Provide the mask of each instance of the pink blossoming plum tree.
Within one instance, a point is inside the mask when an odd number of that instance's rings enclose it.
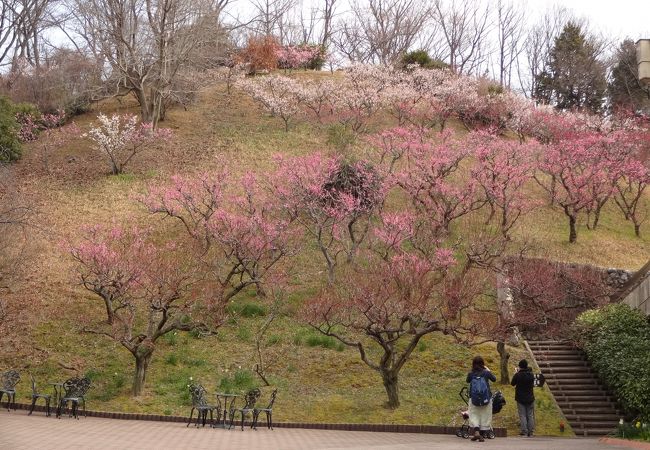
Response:
[[[536,148],[535,144],[523,144],[501,139],[495,135],[488,132],[477,132],[472,136],[470,141],[474,149],[474,156],[477,163],[473,169],[472,176],[481,186],[490,209],[490,214],[488,222],[498,213],[498,223],[502,234],[505,238],[509,238],[509,233],[522,214],[526,213],[535,204],[524,189],[527,182],[531,180],[534,170],[534,152]]]
[[[279,273],[278,263],[295,251],[296,239],[289,222],[283,217],[275,200],[262,190],[253,175],[247,174],[240,178],[233,176],[225,167],[222,172],[190,177],[173,176],[169,186],[163,187],[152,186],[143,200],[150,212],[175,219],[182,227],[197,247],[210,282],[211,296],[225,303],[247,287],[252,286],[262,293],[264,283],[272,283]]]
[[[136,361],[132,392],[134,396],[142,394],[148,369],[159,338],[175,330],[189,331],[193,329],[218,326],[221,322],[221,305],[192,290],[199,278],[195,265],[186,257],[187,253],[174,243],[155,245],[141,229],[104,228],[97,226],[89,229],[82,240],[71,247],[70,251],[77,264],[77,274],[83,286],[100,297],[103,301],[107,316],[108,324],[104,326],[97,325],[85,331],[107,337],[117,342],[130,352]]]
[[[298,223],[307,234],[316,241],[319,250],[325,260],[329,283],[333,282],[341,254],[345,254],[348,262],[353,259],[367,234],[373,214],[381,207],[385,192],[384,186],[380,175],[370,164],[363,161],[349,163],[338,157],[326,157],[318,152],[309,156],[286,159],[278,158],[278,169],[272,178],[271,185],[272,191],[279,200],[290,221]]]
[[[641,233],[640,229],[643,222],[647,219],[648,211],[647,199],[644,199],[644,194],[650,182],[650,169],[640,161],[632,158],[625,163],[623,172],[615,187],[614,198],[616,204],[622,212],[626,220],[631,221],[634,227],[635,236],[640,237]]]

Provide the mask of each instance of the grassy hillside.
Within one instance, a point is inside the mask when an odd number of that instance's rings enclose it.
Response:
[[[241,389],[259,383],[251,371],[254,364],[254,336],[264,318],[265,310],[249,306],[249,317],[241,316],[225,325],[217,336],[203,337],[180,333],[168,336],[155,352],[147,383],[146,394],[133,400],[129,395],[133,362],[131,355],[112,341],[81,333],[82,317],[101,317],[102,309],[96,298],[76,285],[71,273],[72,262],[60,246],[61,240],[75,235],[81,224],[126,220],[129,214],[143,223],[150,217],[133,197],[143,192],[148,183],[163,183],[171,174],[206,171],[220,163],[216,157],[223,154],[234,160],[239,170],[253,170],[263,174],[275,153],[295,155],[328,148],[326,126],[299,121],[285,134],[281,121],[264,114],[250,99],[239,94],[226,95],[221,85],[204,92],[197,105],[186,111],[177,108],[169,112],[164,126],[174,129],[174,142],[137,158],[126,175],[107,176],[107,167],[82,139],[47,156],[46,167],[42,150],[37,144],[26,148],[24,158],[14,166],[23,191],[39,210],[39,230],[30,230],[30,258],[24,274],[24,282],[10,294],[13,318],[0,338],[0,367],[21,367],[25,373],[19,388],[19,398],[24,401],[28,393],[27,371],[33,372],[41,384],[65,379],[75,373],[88,374],[94,381],[88,407],[95,409],[187,415],[189,400],[186,387],[191,377],[202,382],[210,391],[228,388]],[[295,290],[290,300],[289,315],[275,321],[267,334],[267,359],[273,364],[269,371],[271,382],[279,387],[276,421],[371,422],[449,424],[458,419],[459,394],[473,354],[482,354],[492,368],[497,368],[497,355],[493,345],[468,349],[436,335],[426,337],[402,372],[400,388],[402,407],[393,412],[380,407],[386,398],[379,376],[361,362],[356,352],[316,334],[292,319],[290,312],[325,279],[321,263],[307,251],[300,255],[300,271],[294,276]],[[631,225],[609,204],[595,232],[580,226],[578,244],[568,245],[568,227],[562,213],[542,205],[524,218],[515,239],[532,241],[535,253],[556,259],[636,270],[650,256],[650,238],[635,239]],[[560,417],[547,392],[539,390],[537,415],[540,434],[557,434]],[[85,131],[97,112],[138,112],[133,102],[108,102],[97,107],[97,111],[78,118],[77,123]],[[494,423],[516,431],[516,411],[511,387],[504,388],[509,403]],[[245,296],[236,300],[240,306],[259,301]],[[514,364],[523,354],[522,349],[512,349]],[[361,145],[353,151],[364,152]]]

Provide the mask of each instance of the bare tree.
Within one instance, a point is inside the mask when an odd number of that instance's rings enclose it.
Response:
[[[335,44],[340,51],[353,61],[391,64],[397,61],[401,55],[411,48],[424,28],[428,18],[428,12],[421,0],[368,0],[367,5],[356,2],[352,4],[352,21],[345,19],[339,23],[339,32]]]
[[[331,35],[331,41],[337,51],[350,61],[362,63],[368,63],[372,61],[372,50],[369,43],[362,31],[359,23],[356,18],[341,19],[337,24],[336,29]]]
[[[196,49],[203,49],[214,40],[214,31],[220,27],[220,16],[229,1],[225,0],[70,0],[69,9],[74,12],[74,33],[85,41],[89,49],[97,54],[110,68],[107,78],[114,96],[133,94],[140,105],[142,120],[157,126],[157,122],[164,118],[166,106],[175,99],[181,98],[179,89],[185,92],[198,87],[177,84],[186,69],[201,69],[193,66]],[[214,50],[213,57],[218,58],[219,52]]]
[[[322,14],[321,18],[323,23],[321,35],[320,39],[320,43],[321,47],[325,48],[329,45],[332,33],[333,24],[333,20],[335,12],[335,8],[337,0],[322,0],[322,8],[321,10]]]
[[[0,164],[0,256],[0,304],[0,325],[8,311],[3,294],[12,291],[27,260],[29,246],[28,231],[34,227],[34,211],[20,193],[12,168]]]
[[[39,67],[41,63],[41,55],[43,31],[51,25],[50,12],[51,0],[2,0],[0,4],[0,67],[6,59],[5,65],[9,63],[14,65],[19,61],[25,61],[33,67]]]
[[[508,1],[498,0],[497,8],[496,12],[497,16],[497,20],[496,24],[497,30],[498,68],[499,82],[502,87],[511,88],[512,74],[513,66],[523,50],[522,42],[524,38],[525,21],[524,18],[524,10],[516,6],[516,4]]]
[[[46,20],[48,16],[48,10],[52,2],[49,0],[19,0],[21,4],[23,13],[22,18],[16,30],[16,36],[14,52],[14,59],[24,59],[31,65],[37,68],[41,66],[41,48],[42,44],[40,39],[43,34],[44,29],[49,26]]]
[[[251,5],[254,11],[253,27],[255,32],[264,36],[276,36],[280,42],[284,44],[291,27],[289,17],[289,13],[295,6],[295,0],[251,0]]]
[[[531,27],[523,45],[524,61],[518,60],[517,63],[518,75],[521,89],[526,96],[530,98],[534,97],[534,93],[538,90],[537,80],[544,69],[555,40],[567,22],[571,17],[570,13],[565,9],[556,7],[547,11],[537,23]]]
[[[432,17],[439,27],[445,49],[444,56],[454,72],[461,73],[476,73],[485,61],[489,48],[489,42],[487,38],[493,25],[490,18],[489,5],[483,6],[480,0],[453,0],[449,1],[435,0],[431,10]]]
[[[13,50],[13,45],[17,37],[17,31],[20,27],[23,19],[24,11],[21,7],[20,0],[2,0],[0,4],[0,66],[2,66],[5,59],[11,55],[11,50]]]

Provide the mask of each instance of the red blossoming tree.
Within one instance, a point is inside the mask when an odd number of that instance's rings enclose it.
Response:
[[[276,201],[262,190],[253,175],[247,174],[240,178],[234,177],[225,169],[219,173],[205,174],[195,177],[174,176],[167,187],[151,187],[143,202],[151,212],[175,219],[183,228],[198,248],[212,289],[212,296],[225,303],[248,286],[255,286],[261,293],[266,282],[272,282],[280,261],[294,251],[295,236],[289,226],[289,221],[284,218]]]
[[[479,317],[475,315],[477,305],[489,284],[485,278],[486,270],[503,251],[502,239],[491,240],[476,236],[461,243],[455,241],[453,247],[446,247],[440,243],[430,243],[426,247],[418,244],[427,236],[419,237],[421,220],[409,213],[384,213],[370,241],[372,252],[366,253],[362,264],[350,267],[336,285],[330,285],[315,298],[307,302],[303,310],[304,320],[321,333],[335,338],[358,351],[362,361],[380,374],[387,395],[389,408],[397,408],[399,404],[399,373],[423,336],[436,332],[452,336],[460,342],[471,343],[479,330]]]
[[[497,214],[499,227],[504,238],[508,238],[510,231],[522,214],[530,210],[534,203],[530,200],[530,196],[524,189],[527,182],[532,179],[534,168],[534,156],[535,144],[517,143],[501,139],[489,132],[477,132],[471,138],[476,164],[472,171],[472,176],[479,184],[483,190],[487,204],[491,207],[488,222]]]
[[[154,245],[142,230],[136,228],[128,230],[117,227],[106,229],[96,226],[86,232],[83,240],[73,245],[69,251],[77,262],[76,272],[83,286],[99,296],[103,301],[107,316],[108,324],[86,328],[87,332],[105,336],[119,343],[135,357],[135,370],[132,391],[134,396],[140,395],[144,387],[148,368],[159,338],[175,330],[188,331],[198,327],[212,327],[221,323],[220,306],[191,290],[199,278],[195,265],[185,257],[186,249],[182,253],[176,244]]]
[[[329,157],[316,153],[309,156],[286,159],[278,158],[278,169],[271,179],[272,192],[279,200],[290,221],[299,223],[307,235],[314,239],[326,263],[329,283],[333,283],[341,255],[344,254],[348,262],[353,260],[368,232],[373,214],[381,207],[385,193],[385,187],[379,174],[369,163],[362,161],[350,163],[343,160],[339,157]]]

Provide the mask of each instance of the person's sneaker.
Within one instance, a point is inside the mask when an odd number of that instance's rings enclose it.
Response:
[[[522,436],[527,436],[527,433],[525,432],[520,432],[519,435]]]
[[[526,435],[529,437],[533,437],[533,433],[531,432]]]

